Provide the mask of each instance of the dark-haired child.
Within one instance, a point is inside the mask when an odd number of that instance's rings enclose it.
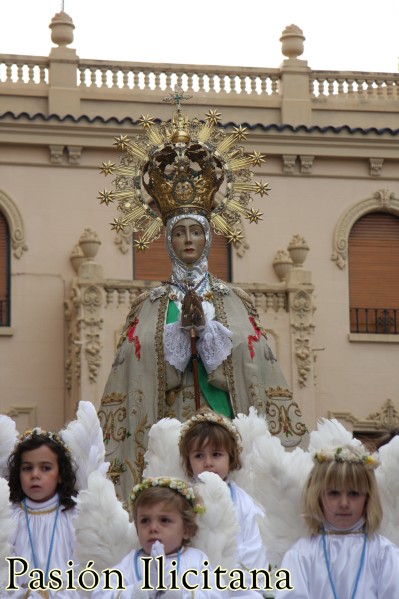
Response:
[[[27,561],[29,565],[27,573],[23,576],[18,576],[15,581],[18,586],[25,588],[23,596],[42,597],[44,592],[26,590],[29,582],[29,572],[33,569],[40,569],[44,574],[44,582],[48,582],[49,572],[53,569],[60,569],[64,576],[68,567],[68,560],[73,560],[74,550],[74,534],[72,519],[76,512],[75,502],[73,498],[76,494],[74,468],[69,450],[58,434],[36,428],[21,435],[8,461],[8,479],[16,529],[11,542],[13,547],[14,555]],[[53,596],[74,598],[81,596],[79,591],[65,590],[55,592]],[[52,597],[54,591],[46,590],[46,597]],[[20,571],[21,565],[16,569]]]

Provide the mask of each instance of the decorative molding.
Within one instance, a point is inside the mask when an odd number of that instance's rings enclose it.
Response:
[[[389,430],[399,426],[399,412],[395,407],[391,399],[387,399],[384,403],[379,411],[372,413],[363,420],[357,418],[350,412],[328,412],[328,417],[337,419],[350,424],[352,430],[359,432],[380,432],[383,430]]]
[[[286,174],[293,174],[295,170],[295,166],[297,157],[297,155],[282,155],[283,165],[283,173]]]
[[[82,292],[82,303],[88,312],[93,313],[99,309],[102,304],[102,295],[100,287],[94,285],[90,285],[86,287],[83,287]]]
[[[133,229],[132,225],[126,225],[123,231],[120,231],[116,234],[114,242],[118,247],[121,253],[124,254],[128,253],[132,249],[133,245]]]
[[[313,352],[311,343],[313,332],[315,327],[312,321],[313,313],[315,309],[312,299],[311,293],[301,290],[292,295],[290,302],[294,321],[291,325],[294,336],[294,353],[300,387],[306,386],[308,377],[312,369],[313,361]]]
[[[312,174],[312,169],[315,156],[300,155],[299,157],[301,165],[300,168],[301,173],[309,175]]]
[[[25,229],[22,217],[16,204],[6,193],[0,190],[0,209],[7,221],[9,227],[11,246],[13,250],[13,255],[18,259],[22,256],[23,252],[28,250],[28,245],[26,244]]]
[[[66,146],[56,145],[51,145],[49,146],[50,154],[50,163],[58,165],[63,163],[64,153],[64,147]]]
[[[85,337],[86,341],[84,345],[84,352],[88,364],[89,378],[90,382],[92,383],[96,382],[99,369],[102,361],[101,352],[103,346],[101,342],[100,332],[103,322],[103,318],[90,318],[82,320],[85,326]]]
[[[370,176],[372,176],[376,177],[381,176],[384,159],[378,158],[369,158],[369,172]]]
[[[36,406],[10,406],[8,410],[4,413],[15,420],[22,416],[27,420],[27,429],[33,428],[37,425]]]
[[[71,165],[79,165],[81,160],[82,148],[81,146],[67,146],[68,158],[68,163]]]
[[[358,219],[367,214],[372,212],[379,211],[391,213],[399,216],[399,199],[395,197],[395,193],[387,189],[381,189],[374,193],[372,197],[360,201],[350,207],[339,219],[335,227],[333,235],[333,252],[330,259],[335,262],[340,269],[344,269],[346,265],[348,253],[348,241],[351,228]]]

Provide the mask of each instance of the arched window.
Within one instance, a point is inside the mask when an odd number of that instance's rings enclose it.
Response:
[[[387,334],[399,334],[399,217],[385,212],[372,212],[361,217],[354,224],[350,232],[348,242],[349,287],[350,299],[350,324],[352,333]]]
[[[0,211],[0,326],[4,327],[6,326],[10,326],[10,240],[9,229],[7,221],[3,214]]]
[[[165,248],[165,243],[164,236],[162,235],[157,240],[153,242],[147,251],[143,252],[138,252],[133,249],[133,271],[135,280],[147,280],[160,281],[165,280],[171,275],[171,269],[170,260]],[[231,265],[230,248],[229,244],[224,236],[213,234],[209,256],[209,269],[212,274],[227,282],[231,281]]]

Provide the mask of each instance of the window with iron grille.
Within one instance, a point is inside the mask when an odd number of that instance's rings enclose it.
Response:
[[[350,296],[350,327],[351,333],[381,334],[399,334],[399,218],[395,215],[383,212],[374,212],[362,216],[353,226],[350,233],[348,243],[349,288]]]

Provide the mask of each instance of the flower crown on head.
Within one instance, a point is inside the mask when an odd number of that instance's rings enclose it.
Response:
[[[344,462],[363,465],[368,469],[375,469],[381,464],[376,454],[371,454],[364,448],[359,448],[348,445],[327,449],[322,449],[316,452],[313,457],[314,462],[320,464],[324,462],[329,462],[334,461],[340,463],[344,463]]]
[[[130,494],[130,502],[132,506],[141,493],[144,490],[156,487],[168,488],[184,497],[189,503],[195,513],[205,513],[205,508],[195,494],[194,489],[181,479],[169,477],[149,477],[142,480],[142,482],[134,486]]]
[[[216,424],[225,428],[233,439],[236,444],[238,452],[241,452],[243,448],[241,436],[239,432],[232,422],[227,418],[219,414],[212,412],[203,412],[195,415],[184,423],[180,429],[179,444],[189,430],[198,423],[203,422],[207,422]]]
[[[70,455],[70,450],[68,446],[64,442],[58,433],[43,430],[39,427],[35,427],[35,428],[28,430],[23,433],[19,435],[17,445],[18,446],[23,442],[31,439],[35,437],[40,437],[44,439],[48,439],[55,443],[61,447]]]

